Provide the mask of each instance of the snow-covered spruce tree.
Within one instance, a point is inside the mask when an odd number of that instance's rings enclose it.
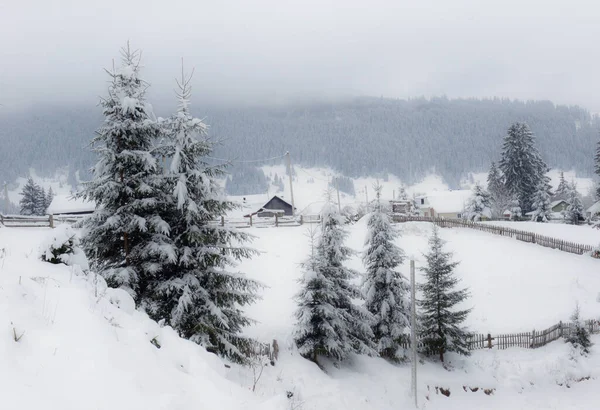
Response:
[[[43,187],[39,186],[37,186],[36,198],[35,202],[36,204],[35,215],[45,215],[49,204],[47,201],[47,196],[46,192]]]
[[[409,200],[409,197],[407,192],[406,191],[404,184],[401,184],[398,189],[398,193],[397,198],[399,200]]]
[[[173,259],[173,249],[168,246],[168,226],[156,212],[161,207],[160,190],[156,188],[157,162],[151,153],[153,142],[158,139],[160,130],[149,105],[145,102],[146,83],[140,78],[140,52],[131,50],[129,44],[121,50],[122,66],[107,72],[112,80],[108,90],[108,97],[100,101],[105,119],[92,141],[93,148],[100,158],[92,170],[93,179],[83,185],[83,191],[76,196],[95,202],[96,208],[92,216],[84,221],[83,247],[94,267],[106,280],[110,287],[120,287],[130,292],[138,304],[149,281],[160,268],[159,259]]]
[[[381,186],[377,185],[374,189],[376,194],[376,202],[374,210],[367,218],[368,233],[365,244],[367,248],[363,256],[363,262],[366,268],[366,275],[363,282],[363,292],[365,296],[365,307],[373,315],[374,319],[371,325],[377,350],[380,356],[396,361],[402,360],[405,356],[400,346],[401,340],[410,326],[410,285],[408,281],[401,273],[396,270],[404,261],[404,252],[393,243],[399,235],[391,223],[390,218],[381,205]]]
[[[252,322],[241,309],[256,300],[259,283],[232,269],[238,262],[253,255],[257,252],[242,245],[250,239],[248,234],[229,227],[222,227],[212,223],[234,208],[234,204],[225,198],[217,181],[224,173],[223,166],[209,166],[205,158],[213,151],[213,143],[207,139],[207,126],[199,119],[192,116],[189,110],[191,91],[190,83],[191,75],[187,77],[182,74],[182,79],[178,83],[178,95],[179,106],[176,113],[162,123],[165,139],[158,150],[169,159],[169,167],[164,172],[163,191],[168,193],[169,199],[160,211],[161,216],[169,225],[175,260],[164,265],[151,282],[143,304],[150,316],[158,320],[163,319],[184,337],[204,346],[209,350],[239,362],[245,362],[252,340],[241,335],[241,329]]]
[[[571,321],[573,326],[566,338],[566,342],[570,343],[575,349],[579,349],[581,355],[587,355],[592,344],[589,332],[581,322],[580,315],[580,309],[578,303],[571,317]]]
[[[491,212],[493,218],[501,218],[505,211],[509,210],[510,206],[510,199],[505,186],[503,178],[495,163],[492,161],[487,180],[488,186],[487,190],[490,194],[491,204]]]
[[[507,135],[504,139],[501,159],[499,166],[504,178],[505,186],[509,195],[518,199],[522,212],[525,213],[532,210],[532,198],[538,185],[543,179],[547,171],[547,167],[540,155],[535,145],[535,141],[532,133],[526,123],[516,123],[510,126]]]
[[[344,218],[336,212],[336,207],[329,203],[322,210],[322,232],[312,254],[302,266],[304,273],[301,282],[301,289],[296,297],[298,308],[295,315],[297,320],[294,333],[294,339],[301,355],[317,363],[319,355],[339,360],[345,360],[350,353],[376,355],[371,326],[372,316],[366,309],[353,303],[353,299],[361,299],[362,293],[349,281],[357,274],[343,265],[353,252],[343,244],[348,234],[344,229]]]
[[[567,201],[568,205],[566,209],[563,213],[566,223],[575,225],[579,223],[579,221],[584,215],[584,211],[580,195],[577,190],[576,182],[572,182],[569,186],[569,189]]]
[[[532,205],[534,209],[531,220],[535,222],[548,222],[551,216],[552,212],[550,194],[548,187],[548,184],[544,181],[539,184],[534,195]]]
[[[22,198],[21,198],[19,203],[20,207],[20,214],[25,215],[37,215],[39,208],[38,201],[39,197],[39,193],[40,187],[35,183],[31,177],[29,177],[21,193]]]
[[[456,305],[466,299],[469,295],[467,289],[453,290],[460,281],[455,277],[453,272],[458,263],[451,261],[451,253],[443,251],[444,242],[439,236],[439,229],[435,226],[429,242],[430,250],[425,256],[427,265],[419,269],[425,274],[425,283],[419,285],[423,298],[417,302],[421,308],[420,317],[420,332],[424,346],[424,353],[430,355],[439,355],[440,360],[444,362],[444,353],[449,352],[455,352],[469,356],[468,343],[469,332],[460,326],[471,310],[456,310]]]
[[[480,221],[484,215],[487,209],[488,213],[492,205],[491,196],[480,184],[476,183],[472,191],[472,194],[467,203],[465,207],[464,214],[464,218],[465,218],[471,221]]]
[[[50,187],[46,195],[45,200],[45,211],[47,211],[53,200],[55,195],[54,194],[52,187]]]
[[[569,191],[570,191],[568,183],[565,179],[564,177],[564,173],[562,170],[560,173],[559,184],[552,198],[554,200],[562,200],[567,201],[569,196]]]

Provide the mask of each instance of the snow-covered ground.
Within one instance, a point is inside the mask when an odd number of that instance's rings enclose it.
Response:
[[[572,255],[468,229],[442,229],[441,234],[460,263],[456,272],[473,296],[463,305],[474,309],[467,322],[471,330],[482,333],[502,333],[541,330],[569,317],[576,303],[580,304],[583,318],[600,317],[598,261],[588,257]],[[255,228],[250,231],[257,236],[254,245],[263,254],[242,264],[241,269],[267,285],[262,300],[248,309],[248,313],[260,322],[247,330],[247,334],[265,341],[277,339],[282,349],[279,362],[275,368],[269,368],[256,394],[268,396],[283,389],[296,391],[304,401],[304,409],[393,409],[409,407],[410,370],[408,366],[393,366],[380,359],[362,357],[341,368],[328,367],[329,374],[325,374],[309,362],[299,357],[293,347],[292,333],[295,307],[294,296],[298,289],[297,281],[301,274],[298,265],[308,253],[307,226],[299,228]],[[571,389],[558,385],[568,379],[596,376],[595,360],[600,360],[600,355],[594,355],[593,362],[574,363],[568,359],[569,349],[561,340],[541,349],[533,350],[513,348],[503,351],[477,351],[469,358],[452,357],[453,372],[444,371],[439,364],[424,362],[419,365],[419,399],[424,408],[451,408],[470,409],[493,408],[595,408],[593,397],[597,380],[574,383]],[[426,223],[408,223],[397,226],[404,234],[397,242],[409,256],[415,257],[418,267],[423,261],[422,252],[426,251],[431,225]],[[350,227],[349,246],[361,251],[366,233],[365,224],[363,219]],[[435,394],[434,386],[452,389],[451,399]],[[357,254],[350,263],[353,268],[364,271]],[[497,388],[493,396],[484,395],[481,388]],[[477,393],[463,391],[463,386],[480,387]],[[234,372],[230,377],[245,380]],[[408,275],[407,262],[402,271]]]
[[[308,253],[307,227],[248,228],[256,238],[253,244],[262,254],[241,264],[240,270],[266,284],[260,301],[247,309],[249,315],[259,321],[245,332],[267,343],[277,338],[281,352],[276,367],[267,366],[253,393],[253,371],[234,365],[226,369],[222,361],[196,345],[179,339],[171,329],[162,328],[131,307],[131,300],[121,292],[104,288],[92,275],[86,277],[69,267],[44,263],[37,259],[38,247],[51,231],[46,228],[0,228],[0,323],[5,324],[0,341],[0,408],[41,409],[184,409],[197,408],[305,410],[314,409],[349,410],[411,408],[409,365],[391,365],[382,359],[359,357],[337,368],[326,363],[326,373],[298,355],[292,341],[294,298],[301,273],[298,265]],[[541,330],[561,320],[567,320],[577,302],[584,318],[600,318],[600,262],[589,257],[573,255],[478,231],[463,229],[442,229],[441,235],[460,263],[456,271],[462,285],[469,288],[472,296],[463,306],[474,308],[466,324],[477,333],[502,333]],[[569,360],[570,348],[560,340],[537,350],[518,349],[476,351],[469,359],[450,355],[451,371],[444,370],[438,363],[424,361],[419,364],[418,400],[421,408],[434,409],[595,409],[600,368],[600,346],[596,346],[587,362]],[[421,266],[432,225],[425,223],[398,224],[403,233],[397,244]],[[566,225],[505,222],[529,230],[540,229],[542,234],[597,245],[600,231]],[[327,179],[304,184],[300,171],[294,193],[299,207],[319,207],[321,192],[325,191]],[[367,228],[364,219],[349,227],[348,245],[358,251],[362,250]],[[246,197],[246,210],[267,202],[267,195]],[[358,253],[348,264],[362,273],[363,269]],[[439,180],[433,178],[418,190],[435,190]],[[451,389],[450,398],[435,393],[435,386]],[[357,192],[357,197],[343,196],[345,203],[355,203],[361,195]],[[390,179],[387,186],[390,196],[398,181]],[[158,350],[150,341],[156,337],[162,347]],[[488,396],[481,389],[496,389]],[[401,269],[408,276],[408,262]],[[600,345],[600,336],[594,336],[593,341]],[[23,337],[15,343],[14,335]]]
[[[516,229],[556,238],[571,242],[591,245],[596,246],[600,244],[600,230],[588,225],[569,225],[562,223],[539,223],[527,221],[520,222],[504,221],[489,221],[484,223],[499,226],[504,226]]]

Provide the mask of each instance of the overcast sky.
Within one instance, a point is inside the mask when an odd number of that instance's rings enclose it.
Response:
[[[188,67],[195,67],[194,90],[196,98],[251,102],[281,102],[289,99],[357,95],[400,97],[443,95],[451,97],[482,97],[497,96],[524,99],[550,99],[559,103],[579,104],[600,112],[600,5],[594,1],[472,0],[297,0],[185,0],[73,0],[0,0],[0,103],[6,108],[37,102],[76,101],[95,103],[105,91],[107,78],[102,69],[110,66],[120,47],[130,40],[133,47],[143,49],[144,76],[152,85],[152,98],[170,97],[182,56]]]

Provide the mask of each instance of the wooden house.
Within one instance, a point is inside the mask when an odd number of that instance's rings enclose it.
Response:
[[[402,214],[406,215],[411,213],[413,210],[413,204],[411,200],[391,200],[390,203],[391,212],[395,214]]]

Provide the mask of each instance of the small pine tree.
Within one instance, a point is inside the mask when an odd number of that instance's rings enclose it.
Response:
[[[29,177],[21,193],[22,198],[19,203],[20,207],[20,215],[37,215],[39,208],[38,204],[39,192],[39,186],[35,183],[31,177]]]
[[[538,186],[532,201],[534,210],[532,216],[532,221],[537,222],[548,222],[552,213],[550,198],[550,194],[548,191],[548,186],[546,182],[541,182]]]
[[[522,210],[520,206],[519,205],[519,200],[515,198],[509,201],[509,205],[510,219],[514,221],[520,219],[522,216]]]
[[[408,200],[409,198],[408,194],[406,191],[404,184],[401,184],[398,189],[398,193],[397,198],[399,200]]]
[[[580,196],[577,190],[576,182],[572,182],[569,186],[569,193],[567,201],[568,205],[566,209],[563,213],[566,223],[571,224],[577,225],[584,214],[584,211]]]
[[[455,352],[469,356],[468,343],[469,332],[460,326],[465,320],[471,309],[457,311],[454,306],[468,298],[468,293],[467,289],[453,290],[459,281],[452,272],[459,263],[451,261],[451,253],[443,251],[444,242],[439,236],[439,229],[435,226],[433,233],[429,241],[430,251],[425,256],[427,262],[425,267],[419,268],[425,275],[425,283],[418,285],[424,298],[417,302],[421,308],[420,321],[421,327],[420,331],[424,347],[424,353],[430,355],[438,354],[443,363],[445,352]]]
[[[328,203],[322,211],[322,233],[310,257],[302,266],[304,273],[301,283],[301,289],[296,297],[298,308],[295,315],[297,320],[294,333],[295,342],[301,355],[318,363],[318,356],[322,355],[338,360],[345,360],[350,353],[376,355],[371,327],[372,315],[365,309],[353,303],[353,299],[358,299],[362,297],[360,290],[351,283],[351,279],[356,276],[356,272],[342,266],[353,252],[343,244],[348,234],[344,229],[344,218],[336,212],[336,208]]]
[[[565,180],[563,171],[560,172],[559,184],[552,198],[554,200],[562,200],[567,201],[569,197],[569,192],[570,190],[568,182]]]
[[[403,263],[404,257],[403,251],[395,245],[394,241],[399,235],[392,225],[389,217],[381,205],[381,185],[374,187],[376,195],[376,203],[374,211],[369,217],[367,224],[368,228],[366,243],[367,248],[363,258],[363,262],[366,268],[366,274],[363,284],[363,292],[365,296],[365,306],[374,317],[371,327],[374,334],[374,339],[380,356],[397,361],[403,359],[404,355],[399,343],[410,326],[410,285],[408,281],[400,272],[396,271],[397,267]]]
[[[491,209],[492,203],[490,194],[477,183],[476,183],[473,189],[471,197],[467,203],[464,212],[464,218],[473,221],[480,221],[484,215],[486,211],[489,211]]]
[[[567,337],[565,342],[571,343],[574,348],[579,350],[582,355],[587,355],[592,344],[589,332],[581,322],[580,317],[580,311],[578,303],[571,317],[573,327]]]

